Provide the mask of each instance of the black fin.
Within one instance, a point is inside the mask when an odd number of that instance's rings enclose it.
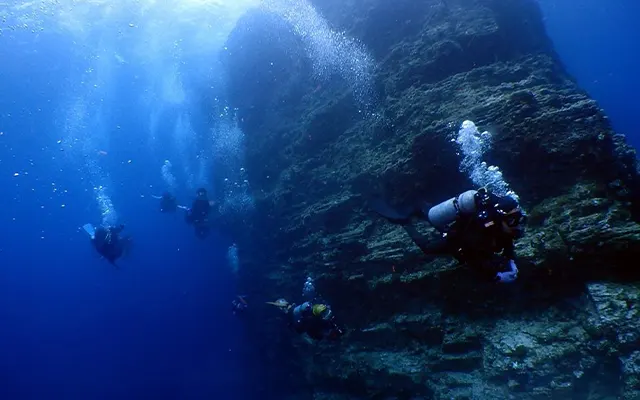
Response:
[[[419,205],[418,209],[421,214],[421,217],[425,219],[426,220],[428,220],[428,216],[430,209],[435,205],[432,203],[422,201]]]
[[[414,210],[410,209],[403,209],[395,208],[391,207],[388,203],[378,197],[369,201],[369,205],[374,211],[382,216],[391,222],[399,224],[406,224],[410,222],[410,217],[414,214]]]

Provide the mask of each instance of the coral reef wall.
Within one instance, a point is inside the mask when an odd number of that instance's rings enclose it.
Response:
[[[640,226],[634,220],[633,204],[638,178],[635,152],[613,131],[604,112],[564,71],[544,30],[540,11],[535,0],[318,0],[312,3],[331,29],[361,42],[373,61],[369,89],[337,73],[321,78],[303,37],[293,24],[277,13],[260,10],[246,15],[234,30],[222,55],[229,75],[229,92],[246,140],[246,166],[255,199],[255,212],[245,225],[227,221],[238,245],[242,286],[256,298],[297,300],[304,277],[311,274],[349,332],[338,344],[311,344],[290,334],[277,310],[255,304],[256,316],[247,322],[262,336],[265,361],[273,365],[273,388],[308,391],[314,399],[393,398],[473,399],[478,398],[640,398],[640,314],[637,258],[640,251]],[[436,203],[473,186],[459,170],[460,155],[451,140],[461,122],[468,118],[493,134],[493,144],[486,161],[499,166],[531,215],[528,233],[517,244],[521,277],[513,286],[474,285],[468,271],[449,259],[427,261],[402,230],[377,218],[366,208],[369,197],[382,194],[402,203],[420,198]]]

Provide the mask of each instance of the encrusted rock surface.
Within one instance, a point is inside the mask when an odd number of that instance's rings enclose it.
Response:
[[[278,16],[257,12],[247,15],[238,25],[223,56],[229,72],[230,93],[247,141],[246,166],[256,202],[256,213],[233,231],[240,249],[242,286],[256,298],[297,300],[306,274],[316,277],[318,289],[331,303],[349,332],[339,344],[312,344],[291,335],[275,309],[254,305],[255,314],[247,321],[264,339],[264,357],[274,368],[273,384],[316,399],[482,399],[486,398],[541,399],[640,399],[640,348],[639,295],[640,224],[635,222],[633,204],[637,191],[636,155],[612,129],[604,113],[563,70],[544,31],[540,13],[534,0],[349,0],[317,0],[316,7],[334,28],[360,40],[369,50],[375,63],[373,82],[376,98],[367,108],[355,97],[349,80],[317,81],[301,40]],[[466,118],[492,133],[494,143],[486,161],[499,166],[531,215],[528,233],[517,244],[521,279],[511,286],[477,285],[469,271],[446,258],[428,262],[402,230],[375,217],[366,207],[367,198],[382,193],[398,202],[425,198],[436,203],[473,186],[458,169],[460,160],[451,137]]]

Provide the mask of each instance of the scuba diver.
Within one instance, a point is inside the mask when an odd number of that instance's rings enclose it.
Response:
[[[82,227],[90,237],[92,243],[100,255],[117,267],[115,261],[128,251],[131,243],[131,237],[122,237],[121,233],[124,228],[124,225],[112,226],[95,228],[90,224],[86,224]]]
[[[306,334],[311,338],[318,341],[325,339],[332,340],[336,340],[344,334],[343,330],[336,322],[330,306],[319,299],[310,301],[306,301],[299,305],[289,303],[286,299],[281,298],[273,302],[266,303],[277,307],[287,315],[289,327],[299,334]],[[307,290],[305,286],[303,293]]]
[[[158,196],[152,195],[153,198],[160,200],[160,212],[165,213],[174,213],[178,208],[186,210],[189,208],[177,204],[177,200],[175,196],[168,192],[163,192],[162,196]]]
[[[430,208],[424,206],[401,210],[395,209],[379,199],[370,203],[372,209],[392,223],[401,224],[417,246],[428,256],[454,256],[460,263],[479,268],[480,271],[491,271],[493,280],[506,283],[516,281],[518,274],[518,269],[515,263],[514,242],[523,235],[523,226],[526,222],[526,217],[515,198],[498,196],[482,188],[478,190],[470,190]],[[411,223],[413,217],[423,218],[441,233],[439,240],[431,242],[421,235]],[[498,269],[502,271],[493,274]],[[508,268],[503,267],[508,263]]]
[[[193,202],[191,208],[186,209],[185,221],[189,224],[193,224],[195,229],[196,236],[203,238],[207,236],[210,230],[209,215],[212,208],[215,202],[208,199],[207,191],[203,188],[199,188],[196,193],[196,197]]]
[[[234,315],[238,315],[236,314],[242,313],[248,308],[248,304],[246,300],[246,296],[242,295],[238,295],[231,303],[232,307],[232,311]]]
[[[305,283],[303,285],[302,294],[303,298],[308,300],[309,301],[313,301],[313,298],[314,300],[316,296],[316,292],[315,285],[313,280],[309,275],[306,279]]]

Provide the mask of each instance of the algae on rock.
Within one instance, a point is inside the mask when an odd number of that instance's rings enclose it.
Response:
[[[239,22],[224,58],[230,76],[232,101],[247,139],[246,165],[257,207],[249,225],[228,224],[239,244],[243,287],[257,290],[269,300],[282,296],[296,298],[307,273],[316,277],[318,288],[350,332],[338,344],[309,344],[289,335],[280,316],[253,322],[261,334],[270,363],[279,362],[315,389],[314,399],[423,397],[438,399],[510,398],[515,399],[568,398],[580,399],[639,398],[638,307],[639,287],[630,282],[640,279],[640,268],[629,262],[640,255],[640,226],[635,219],[638,173],[635,153],[614,130],[603,112],[563,69],[545,32],[535,0],[399,0],[318,0],[313,3],[333,27],[365,43],[376,63],[374,81],[377,94],[373,108],[363,113],[347,80],[316,81],[302,43],[275,15],[250,14]],[[494,145],[486,157],[490,164],[498,165],[530,214],[530,227],[516,247],[521,273],[518,282],[509,286],[477,285],[467,269],[448,259],[426,260],[403,231],[370,213],[366,200],[384,194],[396,203],[422,199],[436,203],[470,188],[471,182],[458,170],[460,159],[450,137],[466,118],[492,133]],[[258,78],[246,65],[277,63],[284,69],[262,71]],[[274,352],[285,349],[296,356],[278,358]],[[435,232],[425,224],[419,228],[428,235]]]

